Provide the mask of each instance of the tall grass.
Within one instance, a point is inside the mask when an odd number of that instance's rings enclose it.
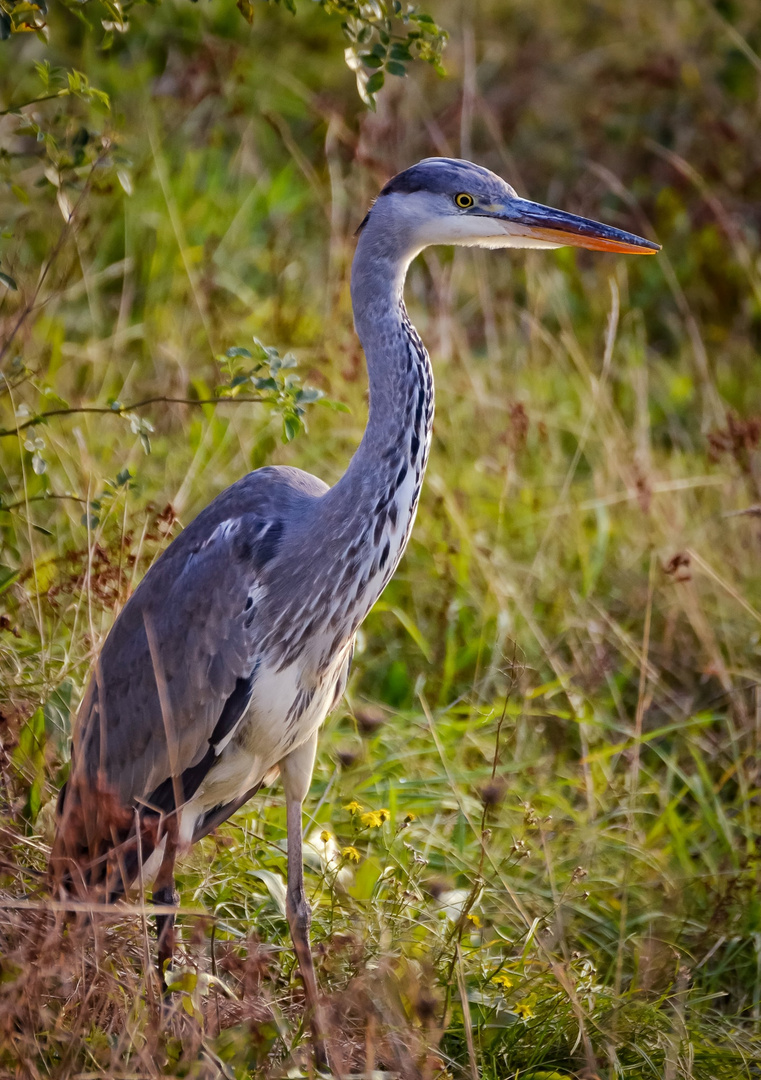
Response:
[[[632,262],[567,251],[521,254],[430,251],[412,268],[407,301],[437,369],[437,412],[433,452],[417,525],[402,567],[363,628],[346,703],[326,723],[305,819],[315,955],[331,1018],[332,1061],[342,1074],[386,1069],[402,1076],[732,1078],[760,1075],[761,913],[759,906],[759,453],[758,22],[752,5],[663,7],[641,3],[504,5],[440,3],[435,14],[452,32],[447,81],[419,71],[380,98],[376,115],[362,114],[331,33],[306,11],[294,23],[263,7],[246,41],[235,11],[175,5],[133,12],[133,31],[103,55],[62,11],[50,62],[82,68],[113,100],[99,124],[117,138],[127,183],[92,181],[69,228],[34,147],[6,116],[0,136],[23,164],[28,201],[3,186],[0,264],[20,286],[2,297],[3,429],[44,411],[160,399],[209,400],[227,377],[219,356],[256,338],[297,355],[302,377],[351,411],[310,406],[307,433],[284,445],[279,416],[256,404],[153,403],[135,411],[63,413],[1,440],[0,648],[2,736],[0,1063],[9,1076],[293,1075],[311,1066],[283,905],[285,814],[279,788],[271,789],[190,853],[181,868],[183,943],[172,1007],[162,1014],[151,970],[150,908],[140,904],[64,923],[41,882],[72,719],[99,646],[130,591],[173,534],[241,472],[269,461],[296,464],[335,482],[362,433],[366,385],[347,295],[353,233],[381,179],[425,153],[464,153],[496,168],[524,194],[655,236],[665,245],[659,258]],[[35,109],[70,144],[93,112],[55,102]],[[38,90],[0,74],[5,102]],[[25,72],[38,42],[10,43]],[[67,172],[72,201],[85,181]]]

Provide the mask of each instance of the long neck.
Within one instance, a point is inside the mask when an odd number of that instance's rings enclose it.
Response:
[[[414,252],[398,238],[388,238],[373,220],[374,211],[359,240],[352,270],[352,296],[356,329],[365,352],[370,388],[369,418],[364,436],[343,477],[324,498],[336,529],[345,544],[342,557],[348,573],[352,563],[367,564],[360,580],[366,583],[357,596],[359,609],[371,606],[392,574],[406,546],[414,520],[430,446],[434,399],[433,375],[427,353],[407,315],[402,296],[405,274]]]
[[[421,340],[409,320],[403,300],[403,286],[410,259],[404,251],[384,250],[363,234],[359,242],[352,270],[352,297],[356,329],[365,353],[369,380],[369,419],[364,436],[347,472],[353,487],[359,474],[370,487],[377,487],[383,461],[399,460],[425,466],[433,413],[433,380],[429,359]]]

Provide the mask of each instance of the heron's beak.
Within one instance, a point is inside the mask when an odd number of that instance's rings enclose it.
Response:
[[[638,236],[601,223],[520,198],[513,198],[494,208],[498,217],[511,223],[510,233],[561,246],[575,246],[595,250],[634,254],[653,254],[661,250],[659,245]]]

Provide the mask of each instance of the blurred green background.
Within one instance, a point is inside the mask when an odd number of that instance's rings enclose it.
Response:
[[[71,722],[99,646],[130,591],[168,540],[229,482],[262,463],[297,464],[334,483],[358,443],[366,417],[364,362],[352,328],[348,278],[356,228],[385,179],[425,155],[465,156],[496,170],[523,195],[657,239],[662,254],[642,261],[576,251],[513,253],[430,249],[412,266],[406,300],[437,372],[437,415],[428,477],[414,534],[401,568],[362,630],[347,701],[327,723],[309,802],[316,953],[346,1072],[389,1068],[404,1076],[726,1078],[761,1076],[761,909],[759,905],[761,390],[758,353],[761,340],[761,8],[754,2],[431,0],[425,9],[449,34],[443,73],[415,59],[403,79],[390,73],[369,110],[344,59],[341,4],[254,5],[251,26],[229,0],[141,5],[53,4],[47,15],[1,0],[6,20],[47,22],[48,35],[19,31],[0,43],[0,673],[3,898],[16,899],[34,885],[25,868],[43,868]],[[235,1003],[187,990],[186,1031],[176,1044],[145,1006],[138,918],[108,930],[116,992],[96,961],[87,993],[72,975],[77,957],[51,938],[47,972],[31,971],[28,918],[0,906],[6,958],[0,985],[1,1064],[36,1075],[204,1075],[212,1053],[236,1076],[299,1067],[305,1047],[278,885],[284,872],[284,810],[276,787],[188,857],[181,884],[184,899],[213,917]],[[299,361],[263,388],[235,376],[250,372],[254,337]],[[210,923],[186,917],[187,970],[211,971]],[[283,419],[301,412],[308,429],[283,442]],[[390,818],[379,825],[343,808],[353,800]]]

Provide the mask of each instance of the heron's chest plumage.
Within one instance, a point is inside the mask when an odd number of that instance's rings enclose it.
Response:
[[[218,805],[231,801],[260,782],[269,783],[276,778],[279,764],[291,751],[299,747],[313,735],[343,692],[354,641],[347,641],[322,673],[302,657],[284,667],[265,659],[259,664],[249,705],[230,739],[217,756],[190,804],[183,813],[183,832],[192,831],[193,823],[199,815]]]

